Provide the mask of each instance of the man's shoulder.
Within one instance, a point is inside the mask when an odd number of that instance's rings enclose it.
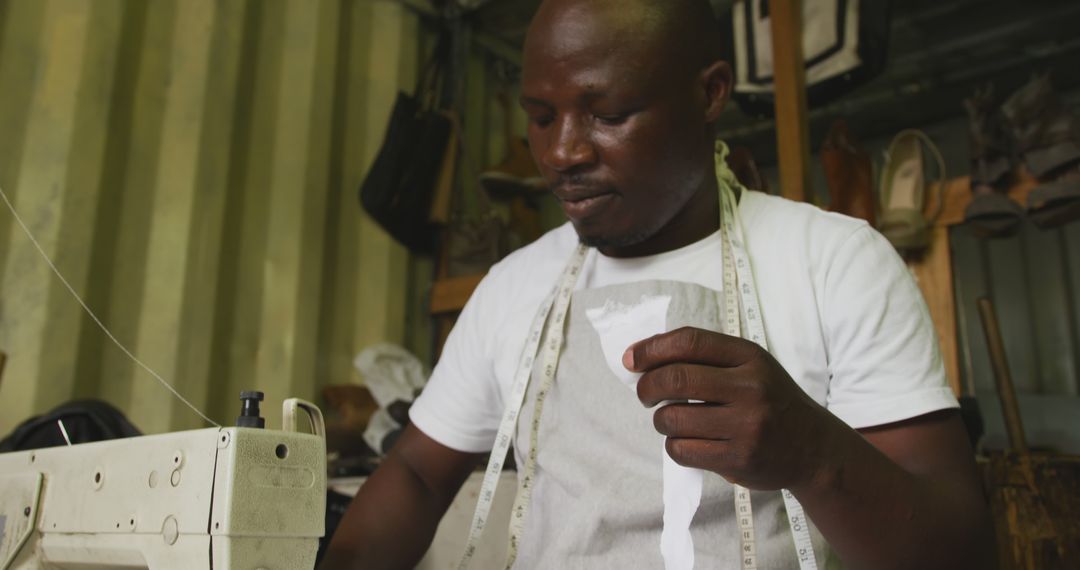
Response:
[[[813,204],[794,201],[756,191],[746,193],[740,206],[746,237],[750,243],[765,247],[773,254],[787,253],[812,260],[824,261],[856,235],[868,236],[871,240],[877,237],[875,230],[864,220],[824,210]]]
[[[497,280],[549,272],[554,266],[556,273],[565,263],[579,241],[571,223],[567,222],[562,225],[547,232],[535,241],[512,252],[493,266],[489,272],[489,278]]]
[[[786,198],[757,191],[747,191],[744,198],[745,202],[740,209],[748,226],[756,227],[761,226],[769,229],[780,228],[804,228],[831,234],[849,235],[859,229],[870,226],[866,221],[839,213],[826,211],[811,203],[794,201]]]
[[[534,292],[542,297],[551,287],[578,242],[577,236],[571,224],[569,222],[549,231],[533,242],[512,252],[493,266],[483,280],[481,287],[487,295],[510,295],[520,300],[526,300]]]

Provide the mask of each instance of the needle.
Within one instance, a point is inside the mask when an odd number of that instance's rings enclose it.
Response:
[[[58,419],[57,422],[62,435],[68,446],[73,445],[62,421]]]

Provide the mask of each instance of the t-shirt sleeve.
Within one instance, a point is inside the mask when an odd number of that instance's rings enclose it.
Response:
[[[942,409],[957,407],[957,401],[946,381],[942,357],[927,306],[907,267],[886,240],[869,226],[861,226],[838,247],[825,275],[823,308],[831,379],[825,405],[829,410],[854,428],[862,428],[891,423]]]
[[[491,451],[503,408],[491,354],[491,334],[500,321],[498,303],[494,295],[493,275],[489,274],[476,289],[462,311],[443,348],[442,354],[425,388],[410,409],[410,418],[413,424],[429,437],[450,448],[464,452],[477,453]]]

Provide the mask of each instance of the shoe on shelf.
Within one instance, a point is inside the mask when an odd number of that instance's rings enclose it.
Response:
[[[882,212],[877,228],[892,244],[897,250],[908,254],[917,253],[930,244],[930,225],[940,214],[943,203],[943,189],[946,177],[945,164],[940,152],[931,139],[921,131],[907,128],[894,137],[886,151],[880,186]],[[936,161],[938,180],[936,185],[938,192],[935,210],[929,217],[924,216],[927,194],[926,174],[923,153],[923,147]]]
[[[1040,183],[1028,196],[1028,216],[1039,228],[1048,229],[1080,218],[1080,119],[1063,104],[1054,90],[1048,75],[1044,74],[1034,77],[1003,104],[1002,111],[1016,145],[1016,152],[1022,158],[1030,172]]]
[[[1009,236],[1021,226],[1024,213],[1022,208],[1007,196],[1012,167],[1009,133],[1004,116],[995,98],[993,86],[989,85],[978,91],[963,103],[969,117],[969,128],[971,159],[970,185],[973,197],[964,214],[965,220],[977,235],[984,238]]]
[[[547,186],[544,180],[539,174],[524,140],[515,136],[508,141],[507,153],[503,161],[479,175],[479,179],[481,186],[493,200],[507,201],[519,196],[546,193]]]
[[[497,100],[503,113],[506,148],[503,159],[479,175],[479,184],[491,199],[509,203],[516,198],[528,198],[536,194],[546,193],[547,187],[534,162],[525,139],[514,134],[512,115],[512,107],[508,93],[504,90],[498,93]]]

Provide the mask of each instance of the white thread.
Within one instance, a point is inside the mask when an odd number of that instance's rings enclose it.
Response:
[[[62,421],[63,420],[58,419],[57,422],[62,435],[68,447],[73,445],[71,441],[68,433]]]
[[[222,427],[217,423],[213,421],[190,402],[178,393],[173,386],[147,365],[140,360],[118,340],[98,318],[64,277],[41,246],[9,200],[4,190],[0,186],[0,196],[13,215],[16,221],[53,272],[90,317],[112,342],[133,361],[153,377],[173,395],[208,423],[216,427]]]

